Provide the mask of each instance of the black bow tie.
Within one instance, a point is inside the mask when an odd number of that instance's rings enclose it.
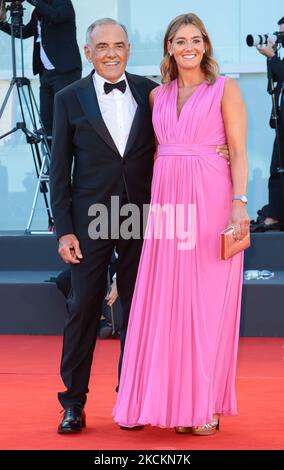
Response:
[[[104,90],[106,94],[109,94],[113,89],[117,89],[119,90],[123,93],[125,93],[126,89],[126,82],[125,80],[121,80],[121,81],[117,83],[113,83],[105,82],[104,85]]]

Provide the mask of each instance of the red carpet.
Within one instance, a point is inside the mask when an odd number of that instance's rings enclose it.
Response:
[[[61,337],[0,336],[0,401],[1,413],[0,450],[25,449],[77,449],[101,450],[114,449],[134,449],[169,450],[188,449],[192,450],[243,449],[251,450],[284,449],[284,340],[279,338],[243,338],[240,342],[237,385],[238,393],[239,413],[237,417],[221,419],[221,429],[218,434],[208,437],[199,437],[188,435],[176,435],[173,430],[166,430],[150,427],[138,432],[121,431],[111,419],[111,410],[115,400],[116,371],[118,358],[119,344],[117,340],[98,341],[90,387],[90,392],[86,408],[87,418],[87,429],[78,435],[62,436],[56,433],[57,424],[61,418],[59,405],[57,401],[57,391],[63,389],[58,372],[61,350]]]

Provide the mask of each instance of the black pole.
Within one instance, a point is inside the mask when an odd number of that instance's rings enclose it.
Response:
[[[15,36],[16,31],[17,33],[17,37],[19,37],[21,41],[21,67],[22,77],[24,77],[24,67],[23,44],[23,36],[22,32],[23,26],[23,21],[24,9],[21,1],[16,1],[11,4],[9,8],[11,12],[11,32],[12,54],[12,62],[13,78],[17,77],[16,57]]]
[[[12,63],[13,79],[16,79],[17,77],[16,59],[15,41],[15,27],[12,20],[11,27],[11,37],[12,55]]]

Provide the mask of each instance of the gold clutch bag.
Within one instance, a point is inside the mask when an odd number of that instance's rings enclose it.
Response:
[[[220,233],[220,256],[221,260],[226,260],[230,258],[241,251],[245,250],[246,248],[250,247],[250,233],[247,234],[243,239],[239,241],[235,239],[234,232],[234,228],[232,225]]]

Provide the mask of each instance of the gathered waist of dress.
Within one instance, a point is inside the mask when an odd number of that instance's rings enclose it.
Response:
[[[216,149],[217,145],[225,145],[223,144],[210,145],[204,144],[159,144],[158,147],[157,157],[172,156],[183,156],[187,157],[194,156],[203,156],[205,157],[209,155],[213,155],[218,156]]]

